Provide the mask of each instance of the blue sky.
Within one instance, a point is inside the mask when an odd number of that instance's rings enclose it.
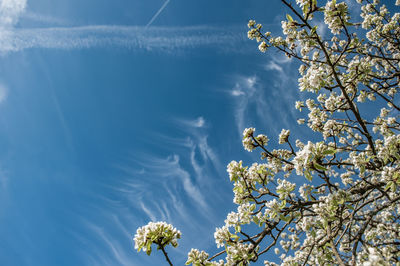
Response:
[[[134,250],[132,239],[137,228],[151,221],[165,220],[180,229],[183,235],[178,249],[167,249],[176,265],[182,265],[190,248],[204,249],[212,253],[216,251],[213,236],[214,228],[222,225],[227,213],[235,208],[226,166],[232,160],[243,160],[248,164],[259,157],[242,150],[241,131],[251,125],[270,136],[273,146],[282,127],[292,129],[298,116],[292,105],[299,96],[296,84],[298,67],[273,51],[268,56],[258,52],[256,43],[247,39],[247,21],[252,18],[264,23],[272,31],[277,31],[285,13],[277,1],[156,0],[61,0],[56,2],[48,0],[2,0],[0,7],[0,203],[0,265],[165,265],[164,257],[156,252],[150,257]],[[306,133],[298,130],[297,137],[304,137]]]

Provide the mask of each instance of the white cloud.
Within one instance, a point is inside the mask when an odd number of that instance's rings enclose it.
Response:
[[[193,199],[196,204],[202,208],[200,209],[208,210],[209,208],[202,194],[199,189],[195,186],[191,180],[189,172],[188,172],[181,167],[179,161],[180,159],[178,155],[174,155],[171,159],[171,157],[164,161],[166,173],[165,171],[164,175],[170,176],[174,176],[180,178],[183,184],[183,187],[187,195],[188,196]]]
[[[202,26],[180,27],[149,27],[170,2],[170,0],[166,1],[152,18],[146,26],[126,26],[104,25],[96,25],[69,27],[17,28],[13,27],[19,20],[22,17],[26,19],[44,23],[57,24],[55,25],[65,24],[65,21],[56,18],[29,12],[25,12],[27,4],[27,0],[0,0],[0,53],[17,52],[26,49],[36,48],[55,49],[80,49],[96,47],[121,47],[126,49],[139,50],[159,50],[164,52],[169,52],[177,50],[213,46],[226,52],[236,51],[237,53],[246,49],[237,49],[237,42],[244,42],[243,34],[239,28],[226,28],[222,29],[217,27]]]
[[[147,51],[156,50],[167,52],[178,50],[213,46],[224,51],[235,51],[238,42],[244,42],[239,30],[233,28],[229,29],[224,29],[205,26],[187,27],[151,27],[147,28],[144,26],[118,26],[96,25],[94,26],[66,27],[36,28],[22,29],[4,29],[0,30],[0,52],[4,53],[22,51],[20,50],[35,48],[58,49],[77,49],[97,47],[120,47],[133,50],[143,50]]]
[[[242,76],[238,75],[233,78],[235,85],[233,89],[229,91],[229,94],[234,96],[235,105],[233,111],[239,136],[241,136],[244,129],[248,127],[260,127],[268,128],[267,134],[271,134],[275,135],[279,134],[280,129],[273,125],[278,125],[288,128],[296,114],[294,108],[286,108],[294,104],[294,94],[298,93],[295,89],[295,80],[289,73],[294,70],[289,65],[284,67],[279,66],[275,60],[271,60],[268,68],[279,72],[274,76],[274,80],[267,80],[259,78],[255,75],[249,76]],[[241,95],[236,95],[231,92],[239,91]],[[276,119],[279,113],[279,123]],[[267,69],[268,66],[263,67]]]
[[[87,250],[85,254],[86,259],[90,260],[91,256],[89,255],[93,253],[96,255],[97,261],[95,258],[96,264],[94,265],[105,265],[103,263],[107,262],[106,266],[111,264],[126,265],[132,265],[133,263],[130,254],[126,252],[127,249],[121,245],[121,242],[116,238],[108,234],[106,230],[98,225],[92,222],[82,220],[83,224],[85,224],[87,229],[93,233],[100,241],[101,245],[96,245],[96,250]],[[119,224],[114,222],[114,224]],[[129,235],[125,237],[130,237]],[[99,263],[100,260],[102,263]]]
[[[146,169],[146,174],[140,178],[133,172],[136,182],[144,179],[145,183],[130,186],[132,189],[140,191],[135,193],[135,198],[132,202],[140,205],[141,210],[147,214],[151,220],[163,218],[165,219],[170,214],[164,212],[160,209],[160,205],[156,202],[148,200],[148,192],[153,193],[155,192],[153,185],[157,183],[157,190],[162,189],[159,191],[167,191],[169,187],[175,186],[174,193],[182,188],[188,198],[193,200],[194,205],[206,212],[209,212],[209,207],[198,187],[193,183],[192,178],[188,170],[183,167],[180,162],[180,156],[176,154],[163,158],[161,158],[149,155],[142,155],[139,164]],[[146,200],[146,206],[141,202],[145,198]],[[129,168],[118,167],[122,170],[128,170]],[[154,208],[159,208],[158,213],[154,212]],[[177,198],[173,198],[172,201],[177,202]],[[181,196],[179,200],[183,200]],[[148,204],[152,204],[151,208]],[[126,190],[126,184],[124,183],[125,188]]]
[[[115,186],[115,190],[121,193],[130,202],[132,206],[151,220],[181,221],[195,227],[201,222],[215,222],[215,210],[210,203],[210,194],[213,198],[213,202],[221,200],[224,193],[213,193],[223,188],[214,186],[221,175],[225,175],[223,168],[217,155],[208,142],[207,135],[206,119],[201,116],[192,120],[174,118],[177,124],[188,136],[181,138],[173,138],[157,134],[154,138],[159,140],[158,147],[163,146],[168,150],[173,150],[173,153],[166,157],[135,153],[129,163],[116,167],[126,173],[127,177],[122,179],[119,186]],[[193,224],[193,217],[200,220]]]
[[[246,87],[250,88],[254,87],[257,81],[257,77],[255,76],[252,76],[244,78],[244,83],[248,86]]]
[[[245,115],[247,107],[249,103],[254,98],[254,94],[257,92],[256,83],[257,85],[257,80],[256,76],[251,76],[247,77],[241,76],[236,78],[236,83],[234,87],[230,92],[231,95],[236,96],[237,101],[236,102],[235,113],[235,117],[238,130],[240,136],[245,126]],[[240,92],[240,94],[234,93],[232,92]]]
[[[199,135],[197,140],[198,144],[197,144],[199,148],[201,153],[203,156],[204,160],[210,160],[213,165],[215,169],[215,170],[220,171],[223,169],[222,165],[218,157],[214,151],[209,145],[207,140],[208,136],[206,135]]]
[[[38,22],[42,24],[51,25],[64,25],[64,26],[69,24],[69,21],[65,20],[66,19],[57,18],[52,16],[36,13],[26,10],[25,12],[21,14],[21,19],[25,19],[30,21],[31,22]]]
[[[218,157],[214,151],[209,145],[207,140],[208,136],[206,131],[207,127],[207,121],[201,116],[194,120],[190,120],[176,119],[182,127],[184,131],[189,133],[191,136],[186,139],[186,141],[179,140],[174,142],[175,145],[183,144],[183,145],[191,150],[192,165],[195,170],[197,169],[197,173],[202,172],[202,167],[198,166],[194,160],[196,156],[194,156],[196,149],[198,149],[204,161],[210,161],[216,170],[220,173],[220,169],[222,169],[222,166]],[[253,82],[251,79],[247,82]],[[202,174],[198,174],[199,177]]]
[[[143,201],[140,201],[140,205],[143,211],[147,214],[151,221],[156,221],[157,219],[155,214],[149,209],[144,205]]]
[[[199,117],[195,122],[194,126],[199,128],[204,126],[205,125],[205,121],[203,117]]]
[[[1,0],[0,7],[0,26],[3,27],[9,27],[14,25],[17,23],[20,16],[25,10],[26,8],[27,0]]]
[[[197,177],[201,177],[203,174],[203,168],[200,166],[195,157],[196,153],[196,146],[192,144],[192,146],[190,154],[190,158],[191,164],[195,172]]]
[[[242,90],[238,89],[234,88],[236,89],[232,89],[230,92],[232,96],[240,96],[245,94]]]
[[[292,59],[284,55],[280,54],[271,54],[268,62],[264,67],[265,70],[274,70],[279,72],[281,77],[281,78],[285,78],[287,76],[284,69],[288,67],[292,61]]]
[[[187,126],[191,128],[203,128],[206,124],[206,123],[205,119],[201,116],[197,118],[192,120],[178,119],[177,118],[178,123],[179,123],[186,127]]]
[[[265,67],[266,70],[275,70],[279,72],[283,72],[283,68],[273,61],[271,60]]]

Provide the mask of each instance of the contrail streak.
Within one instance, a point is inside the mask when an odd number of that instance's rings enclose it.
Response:
[[[166,0],[159,10],[156,13],[147,24],[146,27],[146,28],[151,25],[154,21],[160,14],[163,11],[170,1],[171,0]]]
[[[212,47],[220,50],[238,53],[242,52],[247,40],[244,35],[241,35],[238,27],[232,27],[223,29],[205,25],[204,26],[178,27],[162,27],[154,26],[147,28],[144,26],[124,26],[102,25],[90,25],[89,26],[67,27],[37,28],[6,30],[0,29],[0,57],[5,54],[11,52],[16,52],[28,49],[87,49],[95,47],[103,48],[112,47],[126,48],[135,51],[159,51],[168,52],[188,50],[188,49]]]

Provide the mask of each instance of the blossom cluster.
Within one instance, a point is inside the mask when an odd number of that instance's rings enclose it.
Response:
[[[234,186],[234,202],[239,205],[237,211],[229,213],[224,226],[217,229],[216,236],[217,245],[228,247],[241,241],[252,243],[247,237],[239,236],[250,220],[276,243],[275,253],[280,255],[281,265],[304,264],[322,264],[327,263],[375,265],[398,261],[399,245],[384,244],[389,240],[396,242],[399,226],[400,140],[399,107],[394,99],[399,90],[400,80],[396,77],[400,72],[400,48],[397,41],[400,31],[400,14],[396,13],[390,18],[388,8],[376,1],[361,3],[361,20],[368,42],[363,42],[356,31],[350,33],[350,28],[358,23],[352,21],[347,1],[327,1],[323,8],[318,8],[317,1],[296,0],[304,16],[295,20],[289,14],[282,24],[284,37],[261,33],[261,26],[254,21],[249,22],[249,37],[259,42],[259,51],[264,52],[270,47],[276,47],[287,56],[296,58],[302,63],[299,69],[299,89],[316,95],[308,99],[296,102],[296,109],[308,111],[307,116],[298,120],[299,124],[305,124],[314,131],[321,134],[322,140],[302,142],[296,139],[294,147],[289,139],[290,131],[283,128],[279,136],[279,144],[289,144],[287,149],[269,149],[254,136],[255,128],[244,129],[243,146],[249,152],[261,147],[261,158],[265,163],[255,163],[249,168],[241,162],[232,161],[228,166],[228,171]],[[324,21],[331,33],[330,41],[323,40],[311,22],[318,11],[323,13]],[[362,118],[359,105],[378,101],[387,105],[381,109],[373,107],[368,116],[378,111],[373,120]],[[305,176],[306,182],[300,186],[288,179],[294,176]],[[366,243],[360,243],[356,236],[361,234],[366,237]],[[365,223],[369,218],[376,222],[371,224]],[[272,262],[265,261],[265,265],[276,265]],[[280,254],[280,249],[288,252]],[[276,178],[277,174],[285,178]]]
[[[290,130],[288,130],[282,129],[282,130],[279,136],[279,144],[282,144],[288,142],[288,139],[290,134]]]
[[[246,128],[243,132],[243,138],[242,142],[245,149],[250,152],[259,146],[263,146],[267,145],[268,141],[269,141],[268,137],[262,134],[259,134],[259,135],[255,137],[253,136],[255,129],[253,128]]]
[[[181,232],[175,228],[170,224],[163,222],[149,222],[148,224],[142,227],[138,228],[134,237],[135,247],[138,251],[142,250],[150,255],[152,250],[150,246],[154,243],[159,247],[163,247],[170,244],[174,247],[178,246],[177,240],[181,238]]]

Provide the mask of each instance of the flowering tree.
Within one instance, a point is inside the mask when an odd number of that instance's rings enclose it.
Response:
[[[312,131],[319,133],[320,141],[303,143],[299,140],[293,141],[289,130],[283,129],[279,137],[280,150],[267,148],[268,138],[264,135],[256,135],[254,128],[244,129],[243,146],[248,151],[260,150],[261,161],[248,167],[239,162],[233,161],[227,166],[230,179],[233,183],[234,201],[238,206],[236,211],[228,214],[224,225],[214,232],[216,245],[225,249],[211,257],[206,252],[193,249],[189,252],[187,264],[200,265],[247,265],[260,259],[263,254],[273,250],[283,265],[385,265],[400,264],[400,135],[398,90],[400,86],[400,13],[390,15],[388,9],[377,0],[356,0],[361,9],[361,18],[351,18],[347,2],[337,0],[318,2],[314,0],[280,0],[291,12],[282,23],[283,36],[272,36],[270,32],[262,32],[262,25],[250,20],[248,38],[257,40],[261,53],[272,47],[299,62],[299,88],[310,96],[308,100],[296,102],[296,108],[308,112],[298,123],[307,125]],[[151,244],[155,243],[163,250],[168,243],[175,245],[180,233],[171,227],[160,230],[150,224],[138,230],[135,239],[136,247],[151,252]],[[317,21],[323,19],[330,31],[321,35]],[[275,262],[264,261],[265,265],[275,265]],[[300,185],[294,180],[303,179]],[[395,4],[400,6],[400,0],[396,0]]]

